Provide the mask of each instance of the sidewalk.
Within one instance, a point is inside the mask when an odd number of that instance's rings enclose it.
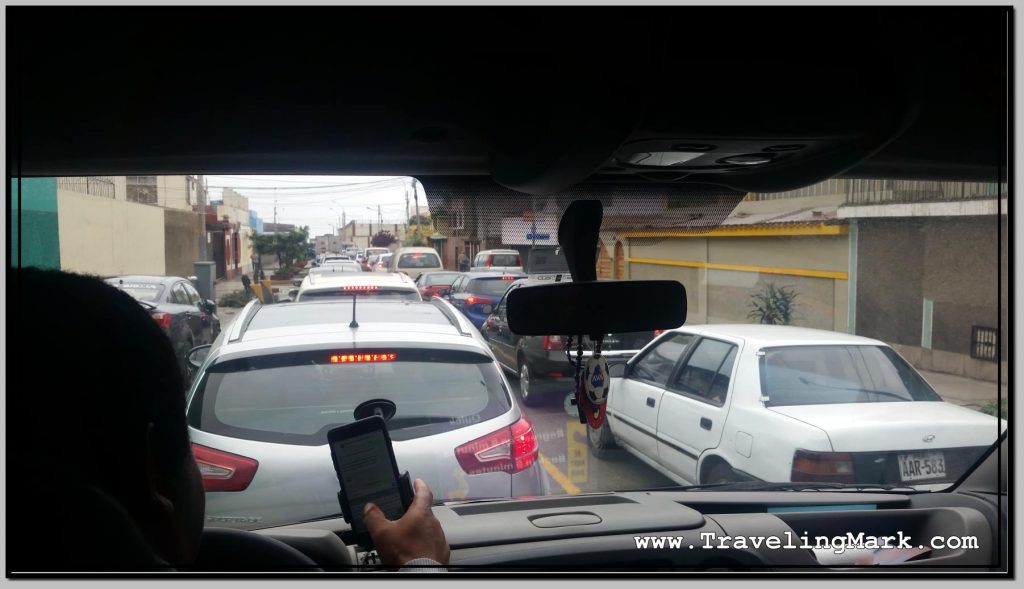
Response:
[[[997,384],[993,382],[972,379],[944,373],[918,370],[925,379],[946,402],[977,409],[988,403],[996,400]],[[1005,382],[1002,387],[1002,398],[1006,399],[1008,395],[1008,389]]]

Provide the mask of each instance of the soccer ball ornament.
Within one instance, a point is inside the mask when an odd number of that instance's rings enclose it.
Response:
[[[606,402],[610,383],[607,362],[603,357],[590,357],[586,363],[583,378],[585,392],[588,399],[595,408]]]

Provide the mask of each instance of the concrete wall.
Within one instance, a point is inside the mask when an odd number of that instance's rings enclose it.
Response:
[[[189,188],[186,176],[157,176],[157,182],[158,204],[169,209],[184,210],[191,210],[192,204],[196,204],[194,200],[190,201],[190,197]]]
[[[120,200],[62,191],[57,191],[58,217],[63,220],[59,227],[60,255],[61,268],[70,271],[107,276],[127,274],[165,275],[164,222],[164,210],[158,207],[128,202]]]
[[[57,197],[57,184],[55,178],[27,178],[20,181],[12,178],[10,199],[11,213],[11,266],[25,266],[56,269],[61,267]],[[21,210],[18,209],[19,186],[21,194]]]
[[[825,236],[636,238],[626,240],[625,254],[631,259],[642,258],[711,267],[694,267],[654,264],[632,261],[626,264],[626,276],[630,279],[670,279],[680,281],[687,289],[688,323],[747,323],[754,320],[749,317],[751,296],[770,282],[778,286],[789,286],[796,291],[796,312],[791,324],[800,326],[839,331],[847,330],[848,281],[842,278],[793,275],[755,271],[752,267],[765,267],[784,272],[788,270],[830,272],[840,274],[846,273],[849,264],[848,239],[846,235]],[[714,268],[717,263],[747,267],[742,270]]]
[[[193,274],[193,262],[198,261],[200,256],[199,241],[203,231],[202,219],[199,214],[190,212],[172,210],[168,209],[164,211],[165,268],[167,275],[186,277]]]
[[[971,326],[1002,327],[1004,361],[1008,347],[1008,331],[1006,321],[1008,281],[1006,217],[1002,217],[1003,257],[1000,264],[996,217],[941,217],[910,219],[859,219],[856,333],[901,346],[910,361],[921,368],[994,380],[997,368],[994,362],[983,362],[970,358]],[[932,300],[931,347],[927,346],[924,306],[924,299]],[[997,286],[1002,276],[1002,292]]]

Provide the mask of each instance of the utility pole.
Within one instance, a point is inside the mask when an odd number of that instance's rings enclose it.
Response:
[[[417,223],[417,232],[420,233],[421,231],[421,221],[418,204],[418,193],[415,178],[411,179],[411,184],[414,197],[415,207],[415,211]]]
[[[273,216],[274,222],[273,220],[275,232],[277,232],[277,207],[276,186],[274,189],[274,207]]]
[[[206,217],[207,189],[204,176],[199,174],[197,181],[197,205],[200,215],[202,229],[199,238],[199,242],[200,261],[207,261],[207,240]]]

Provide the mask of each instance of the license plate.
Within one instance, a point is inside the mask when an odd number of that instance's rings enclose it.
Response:
[[[898,455],[898,459],[901,479],[904,482],[927,479],[944,478],[946,474],[944,456],[943,452],[928,452],[926,453],[902,454]]]

